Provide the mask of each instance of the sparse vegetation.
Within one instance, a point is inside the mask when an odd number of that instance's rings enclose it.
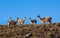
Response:
[[[27,24],[23,25],[25,24],[19,25],[9,25],[11,26],[5,25],[0,25],[0,38],[60,38],[60,23],[54,23],[52,24],[43,24],[39,25],[35,24]]]

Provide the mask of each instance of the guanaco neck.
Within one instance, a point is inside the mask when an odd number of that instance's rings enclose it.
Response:
[[[10,20],[12,20],[12,17],[10,17]]]
[[[16,18],[16,22],[18,22],[18,18]]]

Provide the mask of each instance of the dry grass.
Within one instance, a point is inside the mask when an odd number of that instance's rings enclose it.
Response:
[[[27,24],[23,25],[25,24],[21,25],[9,25],[11,26],[5,25],[0,25],[0,38],[60,38],[60,23],[54,23],[52,24],[43,24],[39,25],[35,24]]]

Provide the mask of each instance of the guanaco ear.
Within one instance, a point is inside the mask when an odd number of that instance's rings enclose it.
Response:
[[[12,17],[9,17],[10,20],[12,20]]]

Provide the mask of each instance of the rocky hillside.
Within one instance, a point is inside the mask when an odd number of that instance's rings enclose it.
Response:
[[[35,24],[31,24],[19,25],[9,25],[11,26],[5,25],[0,25],[0,38],[60,38],[60,23],[54,23],[52,24],[39,24],[41,25]]]

